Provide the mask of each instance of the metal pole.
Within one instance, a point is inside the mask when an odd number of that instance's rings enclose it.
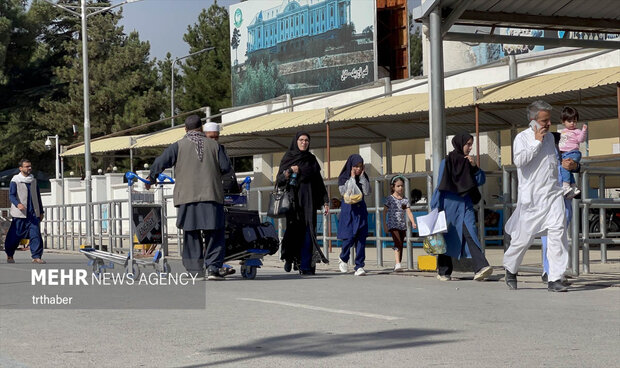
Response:
[[[430,35],[431,67],[430,78],[431,82],[430,105],[431,135],[432,155],[433,182],[437,184],[440,164],[445,155],[445,102],[444,91],[443,68],[443,57],[441,29],[441,19],[440,8],[437,6],[430,14]]]
[[[412,229],[407,219],[407,216],[405,216],[405,220],[407,225],[406,236],[407,261],[407,267],[410,271],[414,269],[413,256],[413,251],[411,239],[412,233]],[[405,182],[405,193],[410,193],[410,184],[408,178]],[[402,252],[401,255],[402,258]]]
[[[171,67],[171,117],[171,127],[174,127],[174,120],[173,116],[175,116],[174,109],[174,67],[175,63],[180,59],[176,58],[178,59],[173,60]]]
[[[379,267],[383,267],[383,256],[382,243],[380,239],[381,233],[380,218],[381,214],[379,208],[380,199],[380,195],[378,190],[379,186],[379,181],[375,179],[375,192],[374,190],[375,198],[375,242],[377,250],[377,264]]]
[[[509,80],[514,80],[518,78],[518,74],[516,58],[515,55],[510,55],[508,56],[509,76]]]
[[[329,180],[331,177],[331,153],[330,136],[330,132],[329,111],[327,107],[325,110],[326,135],[327,163],[327,179]],[[329,214],[328,229],[330,238],[332,234],[331,223],[331,214]],[[329,186],[327,188],[329,200],[331,206],[331,190]],[[329,240],[329,250],[328,255],[332,250],[332,242],[333,241]]]
[[[584,274],[590,273],[589,264],[589,250],[590,246],[588,242],[589,234],[589,223],[588,219],[589,211],[589,207],[588,203],[584,203],[582,215],[582,227],[583,249],[583,270]],[[582,194],[581,192],[582,200],[587,199],[588,185],[588,172],[584,170],[582,178]]]
[[[607,237],[606,211],[604,207],[601,207],[599,211],[599,219],[600,227],[601,239],[606,239]],[[602,173],[599,177],[599,198],[605,198],[605,175]],[[600,244],[601,258],[601,263],[607,263],[607,244],[603,242]]]
[[[60,136],[56,135],[54,137],[56,141],[55,148],[55,164],[56,178],[57,180],[60,179],[59,166],[59,141],[59,137]]]
[[[475,104],[475,119],[476,139],[476,158],[477,166],[480,167],[480,150],[479,129],[479,106]]]
[[[81,0],[81,15],[82,37],[83,75],[83,87],[84,109],[84,136],[85,158],[85,184],[86,206],[86,245],[92,245],[92,210],[91,206],[92,202],[91,175],[91,158],[90,135],[89,100],[89,75],[88,60],[87,37],[87,25],[86,0]]]
[[[579,270],[579,200],[573,198],[571,202],[572,208],[571,233],[572,246],[571,251],[571,257],[572,271],[574,276],[578,276],[580,271]],[[576,182],[579,182],[579,173],[575,173],[575,178]]]

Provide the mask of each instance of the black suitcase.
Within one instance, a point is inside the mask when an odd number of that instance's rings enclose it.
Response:
[[[269,255],[275,254],[279,248],[279,240],[274,225],[268,222],[262,224],[257,211],[253,211],[230,208],[226,208],[226,260],[242,259],[248,250],[253,249],[267,250]]]

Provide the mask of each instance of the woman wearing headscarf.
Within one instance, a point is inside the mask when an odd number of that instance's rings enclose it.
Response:
[[[357,186],[362,193],[362,197],[359,202],[351,204],[342,201],[339,219],[339,224],[337,236],[343,241],[340,255],[339,268],[342,273],[348,272],[348,267],[347,263],[349,260],[351,247],[355,245],[356,252],[355,259],[355,276],[364,276],[366,273],[364,269],[365,255],[365,248],[366,238],[368,234],[368,210],[363,196],[371,194],[371,189],[368,176],[364,171],[364,162],[362,157],[358,154],[352,154],[347,160],[338,178],[338,184],[341,195],[345,196],[347,181],[353,178]]]
[[[439,171],[438,185],[435,189],[430,207],[445,211],[448,227],[448,231],[444,236],[447,248],[446,253],[437,256],[438,274],[437,278],[442,281],[451,281],[452,265],[452,257],[459,259],[464,258],[472,258],[475,275],[473,280],[482,281],[494,272],[482,252],[477,233],[475,215],[473,206],[482,198],[477,186],[484,185],[486,178],[484,171],[477,167],[473,159],[469,154],[473,145],[473,137],[468,134],[458,134],[452,138],[452,144],[454,148],[441,163]]]
[[[285,271],[289,273],[294,264],[303,275],[314,275],[316,262],[328,263],[320,248],[316,238],[316,214],[318,209],[323,208],[326,215],[328,208],[329,198],[322,178],[320,166],[316,158],[310,151],[310,135],[305,132],[298,132],[292,141],[289,149],[282,158],[276,179],[278,187],[288,187],[289,192],[293,194],[293,208],[286,215],[287,226],[282,242],[281,259],[285,261]]]

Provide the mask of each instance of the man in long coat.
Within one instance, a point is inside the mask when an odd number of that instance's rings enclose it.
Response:
[[[506,273],[506,283],[510,289],[517,289],[517,271],[527,250],[536,236],[547,235],[548,248],[547,255],[549,262],[548,291],[567,291],[560,281],[562,276],[568,265],[568,246],[565,223],[565,205],[561,187],[558,183],[557,154],[553,135],[548,131],[551,123],[551,106],[543,101],[534,101],[527,109],[530,127],[516,136],[514,143],[514,163],[517,168],[518,180],[518,199],[516,209],[506,224],[505,230],[511,237],[510,247],[505,251],[503,263]]]
[[[224,197],[222,185],[222,173],[230,171],[229,159],[221,156],[219,146],[215,140],[206,138],[202,130],[200,118],[196,115],[191,115],[185,121],[186,134],[182,139],[168,147],[153,163],[149,176],[152,182],[163,170],[175,166],[176,180],[173,195],[174,204],[177,209],[177,227],[184,230],[182,259],[184,267],[190,272],[201,275],[207,267],[207,280],[221,280],[220,268],[222,268],[225,252],[225,222],[223,204]],[[203,244],[206,244],[206,252],[203,251]]]

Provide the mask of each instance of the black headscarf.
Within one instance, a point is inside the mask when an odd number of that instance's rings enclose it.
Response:
[[[463,151],[463,147],[469,140],[474,138],[469,133],[455,135],[452,140],[452,144],[455,149],[449,153],[445,160],[445,166],[441,181],[437,189],[454,193],[463,197],[469,195],[475,205],[481,198],[477,182],[475,178],[478,168],[472,165],[466,157]]]
[[[361,163],[364,164],[363,158],[358,154],[351,154],[348,158],[338,178],[338,185],[340,186],[345,184],[347,180],[351,178],[351,171],[353,167]],[[367,175],[364,171],[364,176],[368,181],[369,179]],[[356,176],[356,181],[359,185],[359,177]]]
[[[320,173],[320,167],[319,167],[315,157],[310,151],[310,144],[308,145],[308,149],[304,151],[301,151],[298,146],[297,141],[299,137],[305,135],[310,140],[310,135],[306,132],[300,130],[292,141],[287,152],[286,152],[281,161],[278,173],[279,175],[292,166],[299,166],[300,176],[300,181],[302,176],[306,178],[316,174],[317,168]]]

